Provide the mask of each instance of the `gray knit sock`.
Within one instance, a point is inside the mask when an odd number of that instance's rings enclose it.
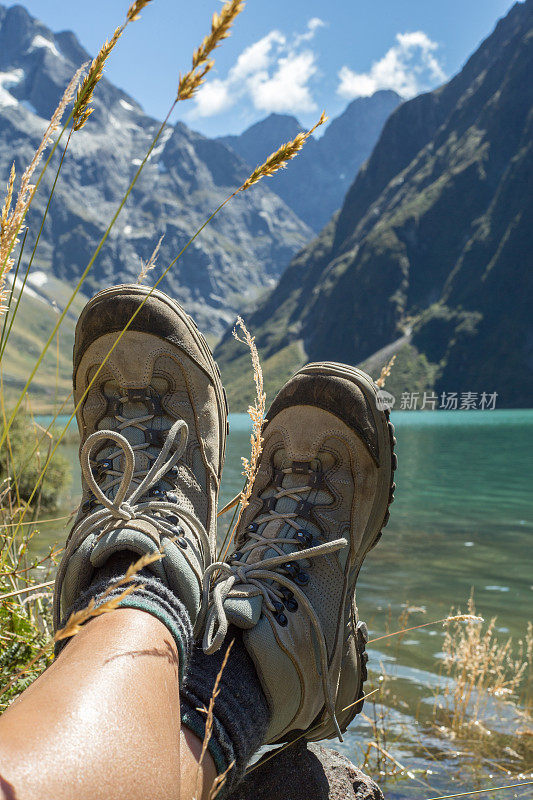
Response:
[[[178,648],[180,685],[182,684],[191,654],[193,639],[191,620],[184,604],[146,567],[133,577],[130,583],[136,586],[135,590],[120,601],[119,608],[135,608],[151,614],[160,620],[170,632]],[[136,554],[123,551],[110,557],[104,566],[96,571],[90,586],[80,594],[73,606],[67,610],[61,625],[63,628],[71,613],[85,609],[93,597],[97,607],[102,601],[102,596],[109,586],[125,576],[128,567],[139,558]],[[105,600],[116,598],[122,594],[127,585],[113,588],[106,596]],[[56,643],[55,649],[56,657],[69,640],[67,639]]]
[[[206,713],[200,709],[207,709],[211,699],[216,678],[220,671],[227,647],[233,641],[228,660],[220,678],[219,691],[214,704],[213,730],[208,745],[219,775],[223,774],[232,764],[219,797],[226,797],[243,777],[248,762],[263,743],[270,716],[268,705],[256,673],[255,667],[242,642],[242,632],[238,628],[230,627],[226,643],[219,652],[208,656],[204,654],[199,644],[195,645],[186,678],[180,693],[182,723],[188,727],[203,741],[205,733]]]

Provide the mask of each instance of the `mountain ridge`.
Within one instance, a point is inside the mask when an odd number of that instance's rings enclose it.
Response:
[[[528,182],[531,178],[531,137],[533,97],[531,82],[533,27],[533,0],[515,5],[465,64],[461,72],[441,88],[404,103],[389,117],[373,152],[354,180],[342,207],[325,229],[294,258],[276,287],[247,319],[263,358],[270,391],[304,360],[336,360],[365,365],[380,350],[399,340],[402,344],[389,382],[395,393],[430,390],[447,391],[497,392],[504,406],[530,405],[533,386],[533,333],[529,311],[532,293],[531,270],[523,267],[531,262],[533,214]],[[243,389],[237,377],[245,362],[227,333],[215,353],[227,378],[240,389],[229,393],[240,398]]]
[[[146,166],[85,284],[88,294],[110,283],[135,280],[140,270],[140,259],[147,261],[161,234],[165,234],[159,257],[161,272],[215,208],[247,178],[248,166],[231,150],[179,123],[168,127]],[[95,91],[94,112],[83,130],[73,134],[39,249],[39,269],[75,283],[88,262],[160,123],[146,115],[135,100],[103,77]],[[219,334],[246,298],[271,285],[291,256],[312,236],[309,229],[264,182],[250,193],[236,197],[188,249],[161,286],[186,304],[210,334]],[[0,9],[0,180],[7,180],[14,153],[17,173],[22,174],[43,134],[46,124],[73,72],[89,57],[72,32],[55,34],[20,6]],[[40,220],[58,161],[55,157],[29,212],[29,245]]]
[[[400,95],[391,90],[379,90],[371,96],[358,98],[350,102],[345,110],[331,121],[320,138],[311,138],[287,172],[281,172],[269,179],[269,185],[299,217],[316,232],[320,231],[335,211],[339,209],[346,193],[359,169],[371,153],[386,120],[401,101]],[[290,115],[270,114],[266,119],[256,123],[239,135],[225,136],[219,139],[234,150],[253,168],[260,162],[265,152],[275,151],[281,142],[292,138],[304,129],[296,118]]]

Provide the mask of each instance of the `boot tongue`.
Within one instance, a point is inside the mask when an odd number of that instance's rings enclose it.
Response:
[[[90,555],[90,560],[93,568],[101,568],[113,554],[123,551],[132,552],[140,557],[145,554],[159,552],[159,547],[151,536],[139,530],[123,528],[116,528],[100,537],[92,549]],[[166,584],[166,578],[165,571],[161,560],[150,563],[147,568],[156,575]]]
[[[302,517],[296,517],[291,520],[297,527],[293,526],[282,520],[273,520],[260,525],[258,532],[266,539],[282,538],[293,539],[298,530],[306,530],[315,537],[319,535],[320,531],[316,525]],[[298,499],[286,496],[278,499],[274,509],[275,513],[294,513],[301,501],[307,500],[317,504],[326,504],[332,501],[329,493],[322,490],[312,489],[295,494]],[[282,479],[281,489],[289,489],[307,486],[311,476],[301,473],[287,472]],[[247,559],[247,563],[255,563],[260,560],[279,556],[279,552],[265,543],[265,546],[255,548]],[[293,461],[282,451],[274,457],[274,466],[278,469],[292,469]],[[283,544],[278,542],[277,546],[285,553],[294,553],[295,547],[294,543]],[[265,499],[276,494],[277,488],[267,489],[263,497]],[[319,469],[321,463],[317,460],[310,462],[311,469]]]
[[[156,456],[157,452],[155,447],[135,450],[139,445],[145,444],[146,438],[145,431],[139,427],[132,425],[120,429],[120,433],[125,437],[134,450],[135,454],[135,472],[142,470],[147,471],[152,463],[146,453],[148,449]],[[141,419],[149,414],[146,402],[129,398],[119,404],[118,416],[125,419]],[[110,440],[100,451],[97,458],[99,462],[108,459],[113,453],[117,453],[113,459],[113,470],[121,473],[124,469],[124,456],[119,445]],[[128,396],[128,390],[118,386],[115,381],[108,381],[103,387],[104,394],[112,400],[117,401]],[[114,499],[118,490],[119,483],[116,476],[109,476],[101,485],[102,490],[110,499]],[[119,424],[116,417],[110,414],[101,419],[98,426],[99,430],[119,430]],[[155,428],[158,420],[149,420],[141,424],[149,428]],[[111,481],[115,482],[113,486],[109,487]]]
[[[224,602],[224,607],[229,623],[244,629],[251,629],[258,623],[261,615],[262,603],[263,599],[262,595],[258,595],[249,597],[237,598],[233,597],[227,598]]]

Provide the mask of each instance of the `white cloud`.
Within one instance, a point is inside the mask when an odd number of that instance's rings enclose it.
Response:
[[[213,116],[226,110],[240,100],[248,99],[257,110],[269,112],[310,111],[316,108],[309,83],[317,71],[315,53],[302,45],[311,41],[317,32],[325,23],[316,16],[308,21],[305,32],[288,39],[280,30],[273,30],[242,52],[224,80],[216,79],[205,83],[197,93],[194,116]]]
[[[304,42],[311,41],[314,37],[318,29],[325,26],[326,23],[318,17],[314,17],[309,20],[307,24],[307,28],[306,32],[295,36],[294,39],[293,46],[297,47]]]
[[[316,109],[316,104],[312,97],[308,83],[310,79],[316,72],[315,57],[311,51],[305,51],[297,55],[292,54],[279,59],[277,68],[274,74],[270,78],[267,72],[257,73],[249,84],[249,90],[256,109],[272,112],[303,111],[310,111]]]
[[[446,76],[435,54],[438,44],[430,39],[423,31],[396,34],[396,44],[388,50],[381,59],[373,63],[369,71],[365,73],[358,73],[344,65],[338,73],[340,82],[336,92],[343,97],[350,99],[362,96],[368,96],[380,89],[393,89],[407,99],[436,84],[445,80]]]
[[[227,84],[218,79],[214,79],[209,82],[204,84],[198,92],[196,96],[196,112],[198,116],[213,116],[231,107],[235,101],[228,89]]]
[[[244,50],[239,56],[236,63],[231,69],[228,77],[231,82],[236,82],[268,68],[272,59],[272,50],[275,45],[282,46],[286,44],[286,38],[281,32],[274,30],[261,39]]]

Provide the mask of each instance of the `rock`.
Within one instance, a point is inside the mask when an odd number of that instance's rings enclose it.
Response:
[[[309,744],[300,740],[273,757],[271,753],[266,754],[241,785],[230,796],[227,800],[383,800],[383,795],[379,787],[344,756],[334,750],[314,744]]]

